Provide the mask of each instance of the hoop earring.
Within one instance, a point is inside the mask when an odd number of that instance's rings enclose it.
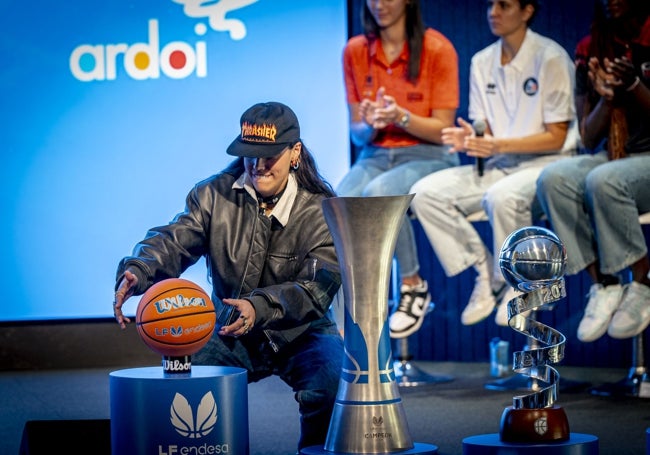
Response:
[[[300,162],[298,161],[294,162],[292,162],[291,165],[290,164],[292,170],[297,171],[300,166]]]

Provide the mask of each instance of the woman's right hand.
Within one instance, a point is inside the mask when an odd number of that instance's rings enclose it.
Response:
[[[114,315],[118,324],[123,330],[126,326],[126,324],[131,322],[130,318],[123,315],[122,308],[125,301],[132,296],[135,288],[138,282],[137,276],[130,271],[126,270],[115,293],[113,304]]]
[[[474,131],[471,124],[459,117],[457,120],[460,127],[450,127],[442,129],[442,140],[443,144],[451,146],[449,150],[451,152],[461,152],[465,150],[465,138],[473,135]]]
[[[588,64],[589,70],[588,75],[596,92],[603,98],[608,101],[614,100],[615,90],[621,82],[616,80],[615,76],[610,73],[602,66],[596,57],[590,57]],[[606,59],[606,63],[610,62]]]

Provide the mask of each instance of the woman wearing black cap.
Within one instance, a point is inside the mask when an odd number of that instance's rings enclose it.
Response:
[[[253,105],[241,117],[241,133],[227,149],[227,154],[239,157],[223,171],[195,185],[186,198],[186,208],[169,224],[151,229],[143,240],[135,246],[132,256],[124,258],[118,266],[114,307],[116,320],[123,329],[130,320],[121,313],[124,302],[132,295],[140,295],[157,281],[178,276],[202,257],[206,258],[213,288],[212,295],[217,311],[217,330],[208,344],[193,356],[193,363],[242,367],[247,370],[249,383],[277,374],[294,390],[301,417],[301,432],[298,448],[324,444],[337,391],[343,353],[343,341],[329,311],[332,300],[340,286],[341,280],[334,245],[322,212],[321,201],[334,195],[330,185],[319,176],[313,157],[301,142],[299,123],[293,111],[282,103],[270,102]]]

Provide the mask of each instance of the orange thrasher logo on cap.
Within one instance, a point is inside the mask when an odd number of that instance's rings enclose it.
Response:
[[[247,122],[243,122],[241,128],[241,136],[242,140],[254,142],[275,142],[276,138],[277,130],[276,126],[272,124],[251,124]]]

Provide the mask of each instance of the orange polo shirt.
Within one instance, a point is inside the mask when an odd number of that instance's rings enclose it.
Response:
[[[389,64],[385,56],[380,38],[369,43],[364,34],[351,37],[343,51],[343,63],[347,100],[349,104],[359,103],[363,98],[375,99],[377,90],[383,86],[386,90],[386,94],[395,97],[397,104],[414,114],[429,117],[434,109],[458,109],[459,102],[458,56],[452,44],[444,35],[433,29],[427,28],[424,38],[419,79],[415,84],[407,80],[409,51],[406,44],[399,57]],[[409,146],[418,144],[423,142],[397,126],[390,125],[378,132],[373,144],[382,147],[388,148]]]

